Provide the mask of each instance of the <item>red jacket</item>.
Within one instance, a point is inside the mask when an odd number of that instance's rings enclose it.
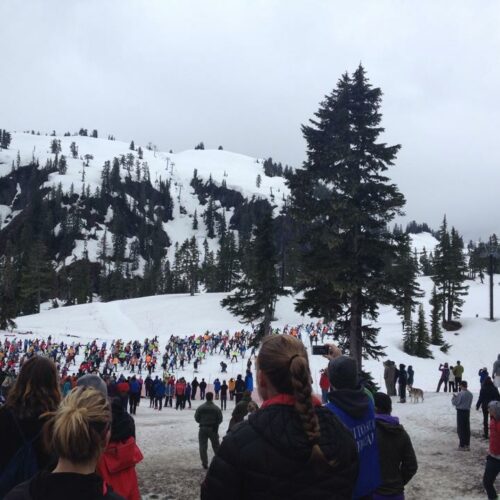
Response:
[[[489,452],[491,455],[500,456],[500,421],[490,418],[490,433],[489,448]]]
[[[131,437],[122,442],[110,442],[101,457],[97,467],[97,472],[105,482],[111,486],[116,493],[122,496],[127,500],[140,500],[140,496],[135,465],[144,458],[133,437]]]
[[[181,382],[177,382],[175,386],[175,392],[177,396],[183,396],[185,391],[186,385],[185,383]]]
[[[329,390],[330,386],[330,383],[327,375],[326,372],[322,372],[319,383],[322,390]]]

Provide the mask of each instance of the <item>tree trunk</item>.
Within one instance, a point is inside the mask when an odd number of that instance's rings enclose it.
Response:
[[[350,354],[357,362],[359,371],[361,371],[362,365],[362,325],[361,302],[361,290],[358,289],[354,294],[351,303],[350,335],[349,339],[350,347]]]

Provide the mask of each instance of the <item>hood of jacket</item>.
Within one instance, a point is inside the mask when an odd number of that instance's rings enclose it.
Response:
[[[276,404],[269,406],[251,414],[248,419],[248,424],[269,443],[287,457],[302,462],[307,462],[311,454],[311,445],[304,430],[302,422],[294,407],[289,405]],[[328,451],[333,444],[337,445],[339,438],[339,429],[331,425],[332,413],[324,407],[316,407],[314,410],[317,414],[321,430],[319,444],[322,449]],[[340,428],[344,426],[336,419]]]
[[[369,399],[363,388],[359,388],[354,390],[346,389],[331,391],[328,395],[328,400],[336,406],[355,419],[359,419],[366,415],[369,408]]]
[[[403,428],[399,422],[399,419],[390,415],[382,414],[376,414],[375,416],[377,428],[385,432],[398,434],[403,432]]]
[[[133,437],[129,437],[126,441],[120,442],[110,442],[102,455],[101,460],[105,465],[111,475],[112,475],[135,466],[137,464],[143,460],[143,456]]]

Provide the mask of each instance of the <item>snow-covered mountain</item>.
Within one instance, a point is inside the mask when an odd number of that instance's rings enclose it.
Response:
[[[207,228],[202,216],[205,209],[190,184],[195,171],[198,178],[205,183],[211,181],[214,185],[241,194],[246,201],[255,198],[268,200],[279,209],[289,193],[283,177],[268,177],[264,170],[264,160],[222,150],[190,150],[178,153],[169,153],[150,150],[136,143],[134,151],[130,149],[130,143],[78,135],[62,136],[34,135],[30,133],[12,133],[12,141],[8,150],[0,150],[0,179],[11,177],[15,188],[3,193],[0,199],[1,229],[5,228],[19,217],[27,203],[19,203],[24,186],[16,180],[16,169],[37,161],[40,169],[56,160],[56,154],[51,151],[52,141],[60,141],[61,150],[58,154],[58,160],[64,155],[67,166],[66,173],[51,172],[39,188],[56,188],[60,185],[64,194],[73,192],[77,195],[86,191],[93,195],[101,188],[103,167],[107,161],[112,164],[114,158],[125,158],[125,164],[120,164],[120,176],[123,183],[128,178],[137,182],[136,172],[140,171],[143,178],[147,174],[154,190],[162,182],[168,182],[173,205],[171,219],[162,224],[170,244],[166,247],[167,253],[174,248],[176,242],[181,243],[194,235],[201,245],[207,234]],[[82,258],[84,249],[83,241],[87,241],[88,256],[91,261],[97,259],[98,243],[106,230],[111,241],[114,232],[110,224],[113,217],[112,203],[107,206],[103,223],[96,221],[94,225],[85,224],[69,255],[65,256],[65,262],[68,266],[73,260]],[[225,214],[228,226],[235,208],[226,203]],[[193,218],[196,210],[199,220],[198,229],[193,230]],[[125,200],[131,207],[137,200],[128,193]],[[214,199],[216,209],[221,215],[223,207],[219,200]],[[74,158],[70,147],[74,142],[78,152]],[[217,245],[212,238],[213,248]]]

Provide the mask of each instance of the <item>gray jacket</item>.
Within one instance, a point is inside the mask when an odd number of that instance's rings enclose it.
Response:
[[[462,389],[458,394],[453,395],[452,403],[456,408],[458,410],[470,410],[472,405],[473,397],[472,393],[466,389]]]
[[[499,354],[496,361],[494,362],[493,367],[492,373],[492,377],[499,376],[500,376],[500,354]]]

